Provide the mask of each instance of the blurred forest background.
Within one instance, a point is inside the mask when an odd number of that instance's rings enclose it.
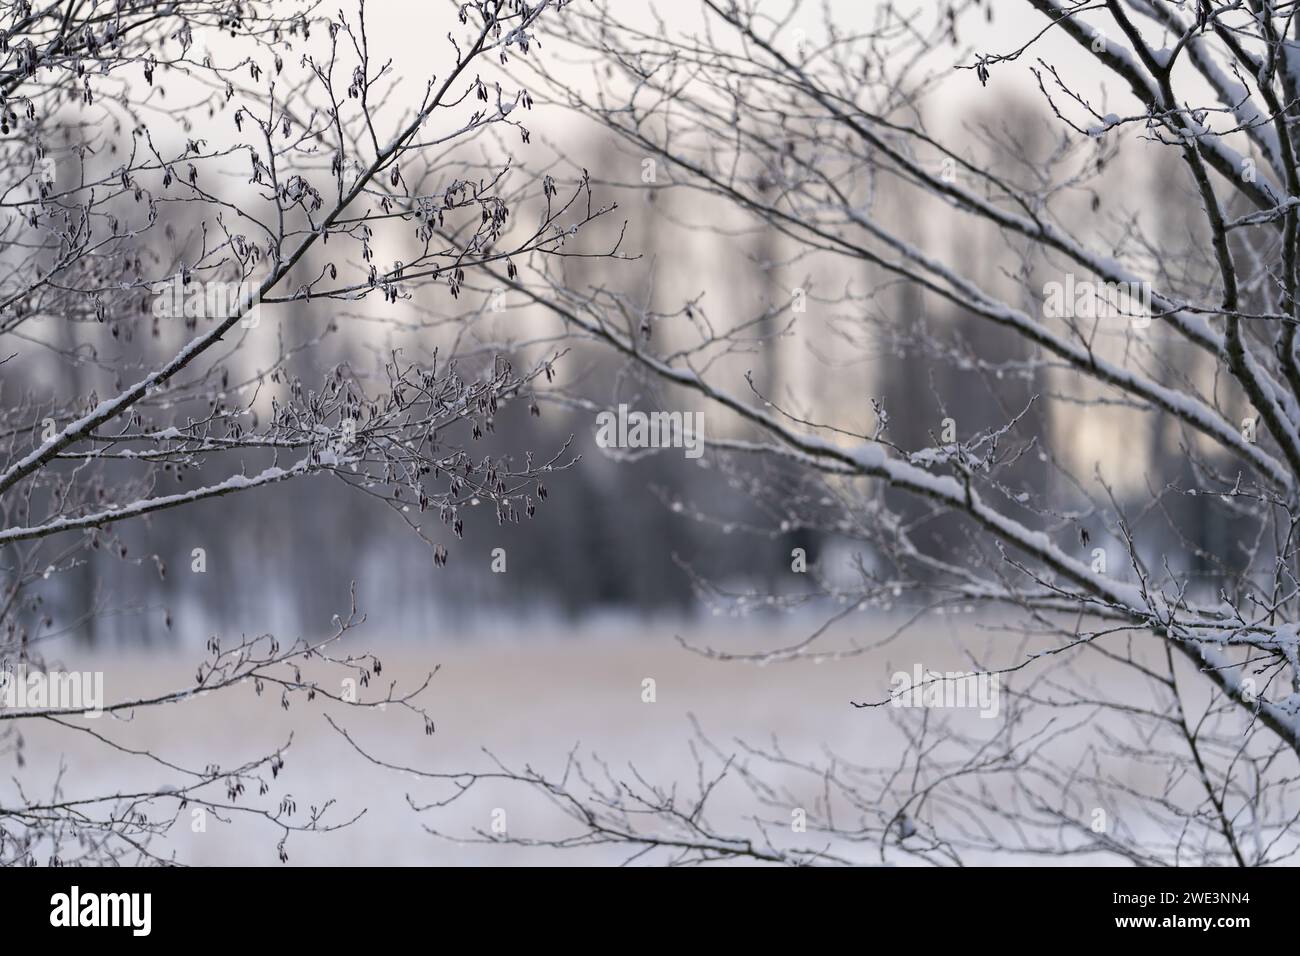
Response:
[[[621,462],[594,445],[595,409],[618,404],[689,408],[685,396],[649,396],[608,353],[578,345],[557,365],[558,385],[588,397],[588,406],[543,401],[540,422],[518,404],[504,410],[485,450],[528,448],[547,458],[572,435],[581,463],[557,476],[534,521],[499,528],[491,509],[469,520],[446,568],[435,569],[428,549],[395,515],[325,478],[270,487],[254,495],[218,498],[121,526],[127,555],[98,552],[87,565],[51,580],[45,598],[76,639],[93,645],[198,643],[211,633],[311,630],[346,608],[354,581],[370,635],[414,637],[483,620],[548,617],[560,622],[609,613],[672,618],[696,614],[699,580],[733,588],[787,581],[793,547],[824,569],[849,566],[854,550],[824,533],[801,529],[747,492],[747,477],[673,451]],[[1118,491],[1144,500],[1147,490],[1178,479],[1186,466],[1178,434],[1153,415],[1142,434],[1119,433],[1103,409],[1057,399],[1048,373],[1028,367],[1024,342],[869,271],[849,272],[838,262],[792,257],[782,237],[769,227],[724,218],[706,199],[671,188],[669,170],[644,183],[644,157],[555,107],[544,128],[572,167],[589,169],[598,195],[619,205],[625,260],[572,259],[568,267],[574,285],[617,289],[645,300],[646,309],[677,310],[690,301],[706,313],[756,315],[754,352],[734,367],[737,382],[749,370],[757,389],[814,419],[828,407],[874,430],[877,400],[889,415],[888,436],[906,449],[930,444],[943,416],[959,409],[962,433],[999,426],[1026,407],[1041,448],[1064,448],[1087,470],[1099,462]],[[379,360],[395,347],[426,355],[452,334],[431,318],[481,313],[496,336],[522,342],[547,321],[521,302],[492,315],[492,289],[470,290],[456,301],[425,288],[412,300],[390,305],[370,297],[351,313],[334,303],[274,306],[233,362],[255,369],[260,348],[293,349],[334,320],[337,331],[289,365],[308,384],[339,360]],[[1045,111],[1016,81],[980,87],[971,82],[947,94],[929,125],[961,135],[973,155],[1023,178],[1041,177],[1060,143]],[[1175,161],[1157,146],[1130,140],[1109,159],[1114,192],[1078,196],[1080,215],[1122,224],[1130,216],[1171,248],[1197,242]],[[6,365],[1,387],[12,392],[107,393],[119,366],[171,354],[191,333],[179,323],[148,326],[148,314],[113,329],[119,362]],[[997,233],[965,230],[941,208],[892,210],[885,195],[877,212],[986,288],[1005,291],[1020,260]],[[420,55],[402,26],[408,18],[397,4],[370,9],[375,44],[396,49],[395,68],[417,84]],[[926,352],[964,344],[990,361],[953,374]],[[1191,518],[1199,539],[1171,550],[1194,563],[1214,550],[1224,531]],[[1149,331],[1173,368],[1203,361],[1155,324]],[[864,310],[887,318],[897,334],[867,342],[854,316]],[[1041,452],[1018,465],[1026,481],[1052,481]],[[929,529],[929,546],[942,551],[957,528],[939,521]],[[377,309],[407,322],[406,332],[364,320]],[[104,347],[102,330],[62,324],[61,336],[91,335]],[[506,548],[508,573],[490,573],[495,548]],[[1159,553],[1168,542],[1154,526],[1142,540]],[[203,482],[202,473],[173,475],[177,489]],[[190,572],[195,548],[204,549],[206,573]],[[727,422],[705,421],[705,436],[726,432]],[[795,289],[803,292],[807,312],[795,310]],[[936,63],[959,51],[936,50]]]
[[[274,486],[253,495],[219,498],[120,527],[127,555],[100,553],[74,573],[57,576],[45,600],[76,624],[75,638],[90,643],[200,641],[210,632],[311,630],[345,608],[353,581],[373,635],[414,636],[480,619],[550,616],[558,621],[611,612],[674,618],[697,611],[695,577],[729,588],[771,584],[789,572],[792,548],[804,547],[811,563],[847,565],[853,556],[833,537],[794,527],[745,492],[746,478],[671,451],[618,461],[594,444],[594,410],[543,401],[540,423],[520,404],[506,408],[485,445],[550,455],[572,435],[581,463],[557,476],[533,522],[498,528],[492,508],[469,521],[447,567],[435,569],[427,547],[395,515],[325,478]],[[875,427],[874,399],[888,412],[890,438],[907,449],[930,445],[944,415],[959,414],[963,432],[999,427],[1037,397],[1029,416],[1047,448],[1054,429],[1070,435],[1077,462],[1104,461],[1109,475],[1137,496],[1178,478],[1184,465],[1178,435],[1153,416],[1145,434],[1116,434],[1101,410],[1056,401],[1042,371],[1026,371],[1024,343],[907,288],[896,289],[873,273],[847,274],[833,263],[791,260],[778,233],[744,224],[717,233],[692,229],[683,213],[693,197],[638,183],[643,161],[606,135],[576,126],[565,135],[569,155],[586,167],[628,226],[622,251],[634,261],[575,260],[575,282],[645,296],[650,307],[674,310],[690,299],[706,310],[758,315],[755,350],[735,372],[752,371],[757,389],[815,417],[819,408],[852,409],[865,432]],[[1115,180],[1129,183],[1130,194],[1098,196],[1095,214],[1135,214],[1172,243],[1194,241],[1168,160],[1154,149],[1120,154]],[[339,315],[337,332],[290,365],[308,383],[340,359],[441,344],[439,328],[419,328],[421,312],[449,306],[419,301],[377,306],[411,315],[411,331],[376,335],[360,315]],[[1002,270],[1016,267],[1014,251],[998,247],[998,236],[959,231],[943,216],[908,218],[909,210],[895,210],[916,243],[952,261],[987,288],[999,288]],[[981,147],[1029,170],[1055,146],[1039,110],[994,92],[960,119],[973,130],[981,124],[1006,136]],[[654,405],[608,354],[578,347],[557,364],[558,383],[589,395],[597,407]],[[113,378],[111,368],[53,362],[5,368],[4,389],[87,393]],[[314,303],[307,309],[276,305],[259,330],[288,348],[315,336],[330,304]],[[117,349],[131,362],[170,355],[189,333],[177,326],[140,336],[124,321]],[[964,343],[991,363],[955,374],[936,365],[925,349]],[[896,337],[862,343],[854,307],[889,316]],[[492,322],[526,330],[538,320],[526,306],[509,304]],[[490,310],[492,290],[477,290],[451,304],[467,313]],[[1212,552],[1223,530],[1201,524],[1197,547],[1176,553]],[[1171,338],[1161,344],[1174,366],[1195,360],[1190,347]],[[838,336],[850,337],[863,361],[847,365],[835,361]],[[1027,481],[1051,480],[1042,459],[1020,464]],[[956,528],[935,524],[929,542],[940,551]],[[495,548],[507,549],[507,574],[490,573]],[[176,490],[204,482],[201,472],[175,475]],[[190,572],[195,548],[205,551],[206,573]],[[807,314],[794,311],[792,294],[798,288],[807,295]],[[686,408],[686,400],[659,396],[657,407]],[[727,424],[705,420],[706,438]],[[1144,541],[1166,545],[1154,530]]]

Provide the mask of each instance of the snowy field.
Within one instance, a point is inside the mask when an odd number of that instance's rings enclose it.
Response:
[[[489,752],[516,769],[528,764],[550,775],[561,770],[568,750],[598,754],[616,771],[633,765],[649,782],[691,790],[696,785],[692,717],[723,752],[735,753],[740,738],[762,746],[780,727],[780,744],[791,757],[822,758],[826,749],[862,763],[885,764],[898,756],[898,741],[884,711],[852,708],[850,700],[879,699],[888,694],[889,674],[919,661],[938,669],[964,668],[954,635],[930,629],[868,654],[842,660],[761,665],[710,660],[681,648],[674,636],[737,650],[791,643],[805,633],[692,627],[675,623],[637,628],[625,623],[570,631],[546,627],[521,639],[522,625],[474,635],[441,635],[374,646],[383,663],[382,680],[409,686],[435,667],[440,668],[424,698],[437,730],[427,737],[418,716],[390,706],[384,712],[298,703],[285,712],[275,691],[257,696],[251,685],[134,715],[129,744],[177,764],[248,760],[293,737],[286,764],[261,804],[271,807],[290,796],[300,810],[336,799],[330,818],[339,821],[365,810],[359,822],[332,834],[294,834],[287,845],[291,864],[570,864],[620,861],[630,852],[609,847],[566,850],[469,844],[429,834],[426,825],[453,835],[491,829],[494,811],[504,809],[511,836],[555,834],[564,821],[535,793],[515,784],[484,785],[450,807],[418,813],[410,806],[447,797],[450,789],[366,762],[327,724],[324,713],[336,715],[363,746],[390,763],[441,772],[492,769]],[[46,792],[60,762],[66,767],[65,796],[129,791],[165,780],[152,760],[113,752],[72,731],[45,725],[28,730],[27,760],[20,777],[31,794]],[[278,829],[266,821],[238,817],[227,823],[209,818],[206,832],[192,833],[187,817],[174,827],[166,847],[185,863],[277,865]],[[193,672],[194,656],[172,652],[103,659],[109,701],[183,684]],[[742,818],[761,809],[740,784],[721,788],[711,820],[720,830],[750,834]],[[115,740],[127,737],[118,719],[107,715],[95,722],[97,731]],[[980,644],[999,639],[996,629],[975,635],[966,621],[967,636]],[[645,679],[655,680],[655,702],[642,701]],[[808,777],[769,778],[806,789]]]

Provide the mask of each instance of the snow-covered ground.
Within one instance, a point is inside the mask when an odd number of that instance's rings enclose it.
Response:
[[[608,847],[575,851],[465,844],[430,835],[424,825],[460,835],[491,828],[494,811],[503,810],[509,831],[517,837],[553,833],[562,820],[535,793],[516,785],[484,785],[450,807],[417,813],[407,799],[423,805],[447,796],[450,789],[367,763],[327,724],[324,713],[336,715],[364,747],[392,763],[441,772],[491,769],[487,750],[508,764],[556,774],[575,745],[581,755],[598,754],[616,771],[633,766],[650,782],[691,790],[696,784],[691,716],[725,753],[737,752],[736,740],[769,744],[775,732],[788,755],[816,759],[829,750],[862,763],[885,764],[898,754],[898,741],[884,711],[854,709],[849,701],[885,697],[891,673],[914,665],[955,670],[966,667],[951,633],[924,629],[877,651],[849,659],[764,665],[710,660],[682,648],[674,637],[737,649],[792,643],[807,631],[650,625],[623,624],[570,630],[503,626],[494,633],[433,635],[376,645],[362,638],[353,646],[377,650],[383,665],[381,680],[408,686],[440,667],[423,699],[437,726],[429,736],[417,716],[392,707],[361,712],[298,702],[285,712],[276,691],[257,696],[251,685],[166,707],[138,711],[129,724],[107,715],[94,722],[96,732],[184,766],[251,759],[293,737],[284,768],[265,797],[246,795],[241,801],[273,808],[288,795],[303,819],[309,806],[336,799],[335,821],[366,810],[359,822],[333,835],[295,834],[287,844],[291,864],[536,864],[613,862],[628,854]],[[30,794],[40,794],[61,761],[66,767],[65,796],[124,791],[169,779],[153,761],[112,751],[75,732],[45,725],[28,729],[27,766],[19,773]],[[186,817],[173,828],[168,846],[187,864],[276,864],[277,828],[263,820],[207,821],[207,832],[193,833]],[[193,674],[194,654],[154,653],[101,658],[109,701],[182,684]],[[743,816],[759,809],[740,785],[721,791],[712,820],[719,828],[746,834]],[[889,633],[887,624],[864,617],[862,638]],[[644,680],[653,678],[656,700],[644,702]],[[791,774],[788,781],[806,789],[809,778]]]

